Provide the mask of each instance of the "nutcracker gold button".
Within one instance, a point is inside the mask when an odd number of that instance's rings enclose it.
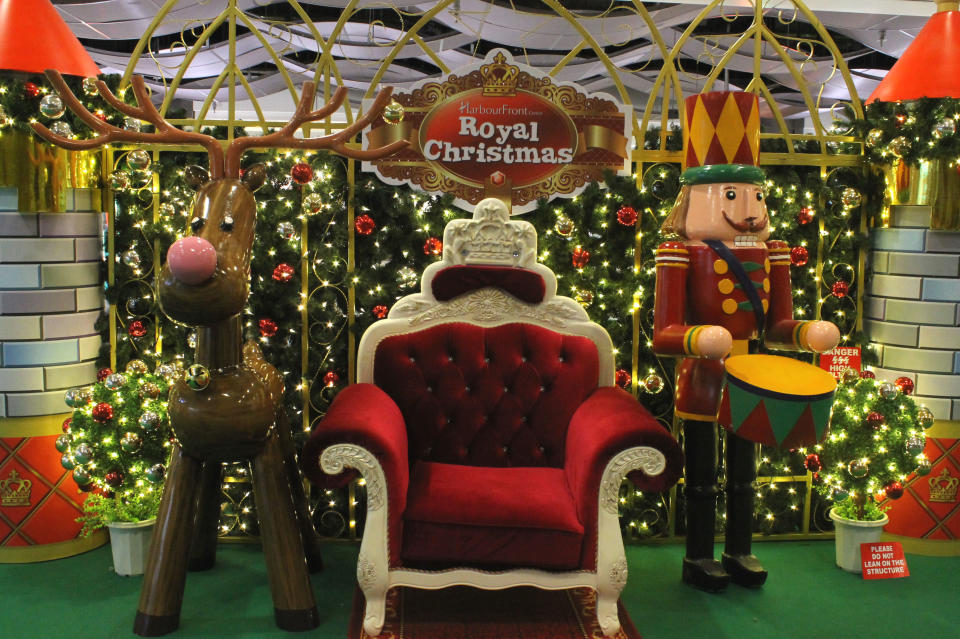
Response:
[[[764,292],[765,292],[769,293],[770,289],[770,282],[768,278],[764,278],[762,285],[763,287]]]
[[[764,262],[764,270],[765,274],[770,272],[771,264],[769,259],[767,257]]]
[[[726,274],[728,270],[728,266],[725,260],[720,259],[714,260],[713,266],[715,273],[720,274]]]
[[[769,306],[769,302],[767,299],[763,299],[762,302],[763,311],[767,313]]]
[[[725,314],[731,315],[735,313],[738,309],[738,303],[734,299],[730,298],[725,298],[722,303],[722,309]]]
[[[717,285],[719,291],[723,294],[729,294],[733,291],[734,287],[732,280],[726,278],[719,281]]]

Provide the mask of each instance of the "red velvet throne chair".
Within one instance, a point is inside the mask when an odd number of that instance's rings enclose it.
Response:
[[[489,198],[478,205],[473,220],[454,220],[445,227],[443,259],[424,270],[421,292],[399,299],[386,318],[365,331],[358,350],[357,383],[342,390],[304,447],[302,461],[307,477],[324,488],[347,482],[357,471],[366,479],[367,514],[356,574],[366,600],[364,627],[369,635],[378,635],[384,623],[386,592],[395,585],[431,589],[459,584],[490,590],[525,585],[549,589],[589,587],[597,592],[597,617],[605,634],[614,635],[620,628],[616,604],[628,576],[618,517],[619,489],[627,473],[641,490],[661,491],[676,483],[682,469],[682,454],[676,440],[628,393],[614,386],[613,346],[607,333],[572,299],[556,295],[557,281],[552,271],[536,261],[536,232],[529,222],[510,220],[504,203]]]

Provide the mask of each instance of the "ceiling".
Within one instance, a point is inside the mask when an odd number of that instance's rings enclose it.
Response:
[[[414,43],[405,45],[380,81],[401,88],[439,73],[438,58],[451,70],[466,65],[493,47],[507,47],[518,61],[549,71],[583,38],[575,25],[560,17],[541,0],[460,0],[444,3],[403,0],[298,0],[324,39],[330,36],[345,7],[352,4],[354,11],[333,46],[337,67],[354,100],[359,99],[376,74],[386,53],[423,14],[439,4],[447,4],[417,31],[432,54]],[[835,38],[861,99],[866,98],[936,9],[931,0],[809,0],[805,3]],[[564,0],[561,4],[577,16],[579,23],[609,55],[633,105],[642,110],[663,60],[643,18],[633,8],[633,2],[614,0]],[[123,73],[141,36],[166,2],[162,0],[52,0],[58,10],[104,72]],[[849,98],[850,91],[824,46],[806,46],[799,40],[815,34],[790,0],[763,0],[765,22],[799,67],[810,94],[822,93],[821,110]],[[160,96],[165,92],[163,77],[172,78],[198,33],[220,13],[231,0],[182,1],[178,3],[152,33],[151,52],[141,55],[135,68]],[[288,0],[232,0],[280,54],[280,61],[295,83],[311,79],[320,47]],[[727,0],[709,13],[680,51],[683,93],[700,92],[705,75],[734,38],[752,22],[752,0]],[[268,115],[282,116],[293,107],[271,54],[249,28],[238,29],[235,58]],[[229,59],[228,29],[218,29],[192,60],[175,97],[184,105],[202,101]],[[768,46],[759,65],[765,82],[787,117],[802,118],[810,115],[797,80]],[[708,0],[644,3],[668,49],[708,4]],[[591,91],[619,94],[613,75],[592,49],[586,47],[570,60],[555,77],[576,82]],[[722,79],[731,88],[743,88],[753,74],[753,48],[748,46],[730,59]],[[228,98],[225,89],[217,97],[222,102]]]

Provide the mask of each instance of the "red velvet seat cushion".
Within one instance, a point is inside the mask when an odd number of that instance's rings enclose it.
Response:
[[[412,471],[405,512],[401,555],[404,564],[453,565],[472,565],[490,567],[529,567],[549,569],[579,569],[584,534],[563,469],[544,467],[493,468],[428,462],[418,462]]]

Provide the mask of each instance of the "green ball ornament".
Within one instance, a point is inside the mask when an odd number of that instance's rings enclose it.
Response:
[[[139,267],[141,263],[141,258],[138,252],[134,249],[129,249],[122,253],[121,259],[124,264],[129,267],[134,269]]]
[[[835,502],[840,502],[846,500],[849,496],[849,492],[845,490],[841,489],[836,489],[838,490],[833,491],[832,497]]]
[[[57,451],[61,453],[65,453],[69,450],[71,442],[72,441],[70,436],[66,434],[61,434],[55,441],[55,447]]]
[[[90,483],[92,478],[89,472],[84,468],[79,466],[73,469],[73,478],[76,483],[80,486],[84,486]]]
[[[73,457],[70,453],[65,453],[60,457],[60,462],[62,467],[67,470],[71,470],[75,468],[76,464]]]
[[[98,95],[99,91],[97,83],[98,78],[94,77],[85,77],[82,82],[82,89],[85,95],[90,96],[94,96]]]
[[[867,133],[866,140],[867,145],[871,147],[878,147],[882,144],[884,135],[882,130],[878,128],[874,128]]]
[[[146,470],[145,475],[146,479],[152,483],[157,484],[163,481],[165,474],[165,467],[161,464],[158,463],[153,465]]]
[[[932,130],[932,134],[934,138],[939,139],[952,136],[956,133],[956,123],[954,119],[948,117],[940,120],[935,124]]]
[[[71,138],[73,134],[72,128],[69,123],[63,120],[57,120],[48,128],[56,135],[66,138]]]
[[[594,294],[592,290],[586,289],[578,289],[575,294],[575,299],[581,306],[585,307],[589,307],[593,303],[594,299]]]
[[[393,125],[398,125],[403,121],[405,114],[404,108],[400,103],[393,99],[383,110],[383,118],[386,123]]]
[[[905,448],[908,454],[915,456],[923,452],[925,445],[925,438],[922,436],[912,435],[905,440]]]
[[[918,463],[916,471],[916,474],[920,476],[926,476],[931,472],[932,468],[932,464],[930,460],[924,456],[918,459]]]
[[[65,107],[63,102],[59,95],[55,94],[47,94],[41,101],[39,105],[39,112],[45,117],[51,119],[56,119],[62,116],[65,112]]]
[[[125,371],[131,375],[143,375],[149,372],[149,367],[141,360],[135,359],[128,362]]]
[[[844,205],[849,208],[857,208],[862,202],[862,195],[856,188],[848,187],[842,191],[841,200]]]
[[[899,392],[895,384],[889,381],[880,383],[879,390],[880,394],[884,399],[891,400],[896,398]]]
[[[910,141],[904,136],[898,136],[889,142],[889,150],[897,157],[902,157],[910,151],[911,145]]]
[[[854,384],[858,382],[860,378],[858,371],[851,367],[847,367],[844,371],[842,375],[842,382],[846,384]]]
[[[146,399],[156,399],[160,396],[161,391],[158,385],[152,382],[148,382],[143,384],[139,391],[140,397]]]
[[[199,391],[204,389],[209,385],[210,379],[210,374],[207,368],[199,364],[194,364],[189,367],[185,379],[187,384],[192,390]]]
[[[308,214],[314,214],[320,211],[324,204],[323,199],[318,193],[310,193],[303,198],[302,205],[303,211]]]
[[[861,479],[866,477],[869,473],[869,467],[867,463],[860,459],[849,462],[847,469],[850,475],[856,479]]]
[[[118,170],[111,173],[109,177],[110,188],[114,190],[120,191],[128,189],[130,185],[130,178],[127,172]]]
[[[78,464],[84,464],[88,463],[92,460],[94,453],[92,446],[87,443],[83,443],[75,448],[73,456],[74,461]]]
[[[154,411],[147,410],[142,413],[139,418],[138,421],[139,426],[148,432],[156,430],[160,423],[160,416]]]
[[[136,452],[142,447],[143,441],[141,436],[132,432],[126,432],[120,440],[120,444],[122,449],[127,452]]]
[[[127,165],[130,169],[138,171],[146,170],[151,165],[152,161],[150,155],[146,150],[141,149],[137,149],[132,151],[127,155],[126,160]]]
[[[124,120],[124,129],[128,131],[135,132],[141,132],[142,124],[140,120],[132,117],[126,117]]]
[[[115,373],[110,375],[103,381],[106,388],[112,391],[115,391],[121,388],[126,382],[126,378],[123,374]]]
[[[921,406],[917,412],[917,421],[919,426],[926,430],[933,426],[935,421],[933,413],[925,406]]]
[[[663,379],[658,373],[651,373],[643,378],[642,385],[645,391],[650,394],[657,394],[663,389],[665,384]]]
[[[574,231],[576,227],[574,221],[566,216],[562,215],[557,217],[554,228],[558,235],[565,237],[569,237]]]

